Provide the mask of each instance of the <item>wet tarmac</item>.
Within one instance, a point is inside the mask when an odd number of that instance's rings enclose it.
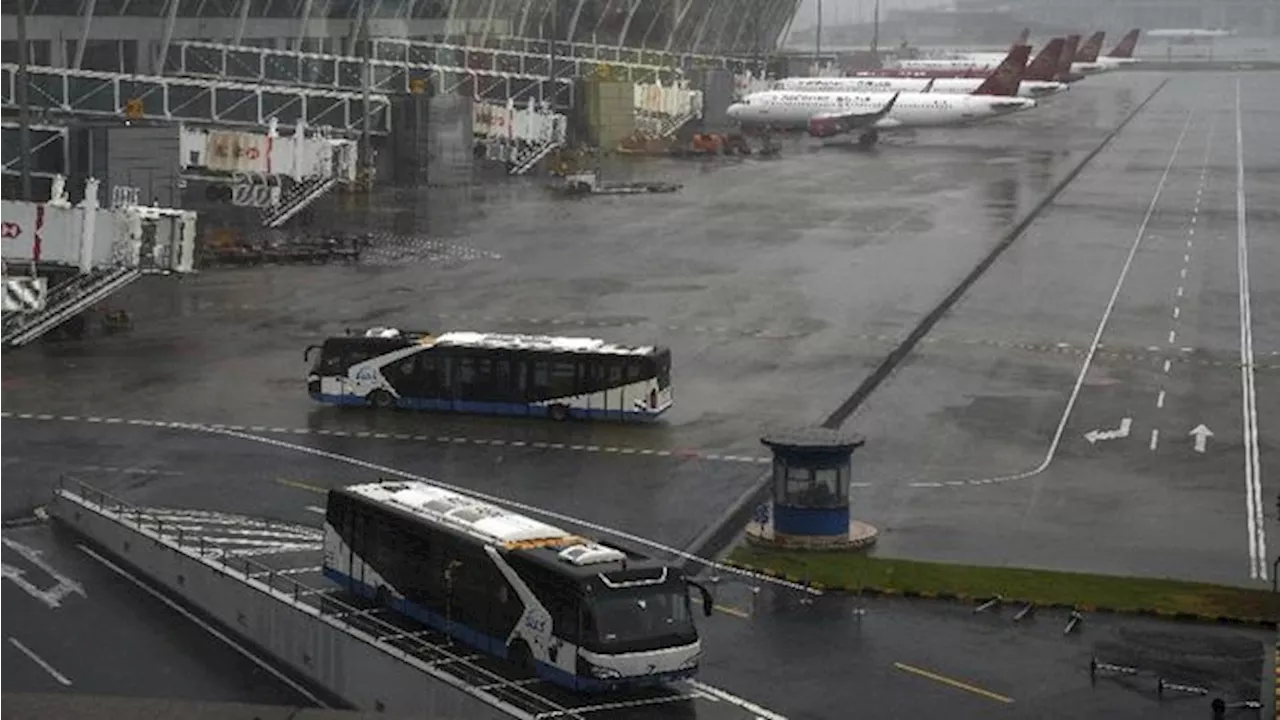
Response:
[[[138,502],[241,512],[306,523],[326,487],[366,480],[382,465],[514,499],[682,547],[760,476],[764,428],[821,421],[1040,197],[1160,83],[1160,75],[1116,73],[1089,79],[1030,113],[969,130],[940,130],[889,141],[870,153],[798,140],[779,159],[635,160],[610,168],[610,174],[684,183],[675,195],[559,200],[528,179],[492,187],[440,189],[361,210],[335,197],[325,223],[383,233],[379,249],[356,265],[217,269],[176,283],[149,278],[117,299],[134,314],[132,333],[35,347],[4,354],[4,515],[18,518],[43,501],[54,479],[69,473]],[[1252,585],[1246,514],[1236,265],[1234,76],[1177,77],[1085,171],[849,423],[870,440],[857,457],[856,513],[882,529],[879,552],[892,555],[1186,577]],[[1178,717],[1139,692],[1080,685],[1081,649],[1051,629],[1036,641],[909,605],[894,605],[874,639],[830,644],[830,624],[787,612],[759,623],[721,612],[708,627],[709,644],[734,648],[709,661],[707,681],[793,717],[828,717],[855,707],[886,713],[1043,716],[1080,707],[1127,717]],[[305,397],[303,349],[327,335],[370,325],[584,334],[673,347],[676,403],[666,424],[643,427],[331,410]],[[1280,152],[1266,90],[1280,77],[1243,74],[1241,111],[1250,238],[1277,237]],[[1264,410],[1276,399],[1280,345],[1279,262],[1273,244],[1250,242],[1261,467],[1275,467],[1277,435]],[[1043,463],[1093,335],[1166,166],[1171,168],[1054,454],[1044,470],[1011,480]],[[939,686],[892,663],[988,685],[1015,705]],[[770,697],[766,680],[785,670],[817,689]],[[1277,487],[1263,474],[1264,531],[1280,547],[1272,510]],[[221,424],[266,442],[186,429],[173,423]],[[1129,436],[1089,443],[1083,433],[1117,427],[1128,416]],[[221,665],[209,663],[210,688],[186,694],[221,699]],[[1215,433],[1201,455],[1186,433],[1202,421]],[[177,622],[161,621],[145,631],[165,636]],[[158,647],[154,663],[188,651]],[[246,679],[242,700],[263,699]]]
[[[1280,461],[1280,429],[1275,422],[1280,373],[1280,315],[1264,310],[1280,303],[1280,254],[1270,239],[1280,233],[1274,198],[1280,198],[1280,139],[1274,128],[1280,105],[1265,89],[1280,82],[1280,74],[1241,76],[1241,148],[1237,147],[1234,77],[1195,75],[1174,81],[993,267],[898,374],[849,422],[871,438],[859,459],[865,478],[875,484],[855,497],[863,515],[884,528],[877,551],[897,556],[1184,578],[1267,587],[1278,544],[1276,464]],[[1242,149],[1252,328],[1253,393],[1242,387],[1237,151]],[[1248,500],[1243,403],[1246,394],[1256,398],[1260,486]],[[1200,453],[1193,431],[1202,425],[1209,430]],[[1084,364],[1104,316],[1106,320],[1086,372]],[[1135,254],[1121,282],[1128,254],[1140,237]],[[1080,389],[1069,414],[1065,412],[1077,381]],[[1251,538],[1270,542],[1251,551]]]

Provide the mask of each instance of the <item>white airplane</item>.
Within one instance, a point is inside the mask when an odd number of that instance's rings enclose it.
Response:
[[[1132,56],[1141,30],[1134,28],[1106,55],[1100,55],[1105,31],[1096,32],[1078,48],[1068,73],[1086,75],[1109,71],[1138,62]],[[989,70],[1000,62],[1004,55],[999,53],[976,52],[958,54],[949,58],[899,61],[897,67],[907,70]]]
[[[1024,45],[1016,48],[974,94],[818,92],[775,90],[753,93],[728,108],[728,115],[744,126],[806,129],[814,137],[827,137],[859,131],[858,143],[867,148],[879,139],[879,132],[931,127],[966,126],[1037,106],[1037,100],[1015,96],[1030,48]]]
[[[878,73],[874,76],[785,78],[776,82],[772,89],[779,90],[806,91],[866,92],[959,93],[966,94],[975,93],[986,81],[986,77],[896,77]],[[1055,38],[1046,45],[1032,62],[1027,65],[1017,93],[1021,97],[1040,98],[1069,89],[1069,84],[1051,80],[1058,72],[1057,66],[1065,41],[1061,38]]]

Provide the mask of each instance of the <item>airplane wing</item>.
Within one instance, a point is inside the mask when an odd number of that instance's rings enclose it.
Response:
[[[884,106],[877,110],[868,112],[836,113],[830,113],[817,115],[810,119],[810,133],[815,136],[824,137],[849,132],[853,130],[871,126],[889,114],[896,103],[901,93],[897,91]]]
[[[937,78],[930,78],[925,86],[918,92],[924,93],[928,93],[932,91]],[[896,95],[895,100],[896,102]]]

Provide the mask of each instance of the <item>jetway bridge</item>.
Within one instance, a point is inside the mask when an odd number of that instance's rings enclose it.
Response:
[[[362,93],[297,86],[256,84],[201,77],[149,76],[37,66],[27,68],[29,83],[28,100],[34,112],[44,123],[62,117],[111,117],[150,121],[195,123],[235,127],[268,127],[272,118],[289,126],[301,121],[311,128],[327,127],[340,134],[360,133],[367,113],[372,134],[387,134],[390,130],[389,98],[381,93],[370,94],[367,107]],[[0,91],[4,110],[17,110],[17,64],[0,64]]]
[[[622,718],[658,715],[721,720],[785,720],[778,715],[716,687],[692,679],[621,696],[575,695],[508,666],[384,608],[348,595],[321,575],[322,531],[313,527],[213,511],[138,506],[78,481],[66,480],[57,486],[47,514],[96,546],[85,550],[136,578],[168,593],[269,654],[272,661],[357,708],[420,717],[516,718],[522,720]]]

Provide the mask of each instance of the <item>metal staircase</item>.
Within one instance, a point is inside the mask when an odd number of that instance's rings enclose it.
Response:
[[[3,346],[8,347],[18,347],[34,340],[133,282],[143,275],[143,271],[136,267],[121,266],[104,268],[87,274],[78,275],[56,286],[49,291],[44,310],[32,313],[16,313],[6,314],[3,320]]]
[[[535,166],[557,148],[561,147],[561,143],[554,140],[530,146],[515,157],[509,167],[509,175],[523,175]]]
[[[683,114],[674,116],[662,116],[659,122],[658,136],[662,138],[669,138],[673,136],[690,121],[698,117],[698,112],[691,110]]]
[[[308,178],[292,186],[279,203],[264,209],[262,213],[262,225],[268,228],[278,228],[290,219],[330,191],[338,182],[338,178],[332,176],[326,177],[318,176],[312,178]]]

